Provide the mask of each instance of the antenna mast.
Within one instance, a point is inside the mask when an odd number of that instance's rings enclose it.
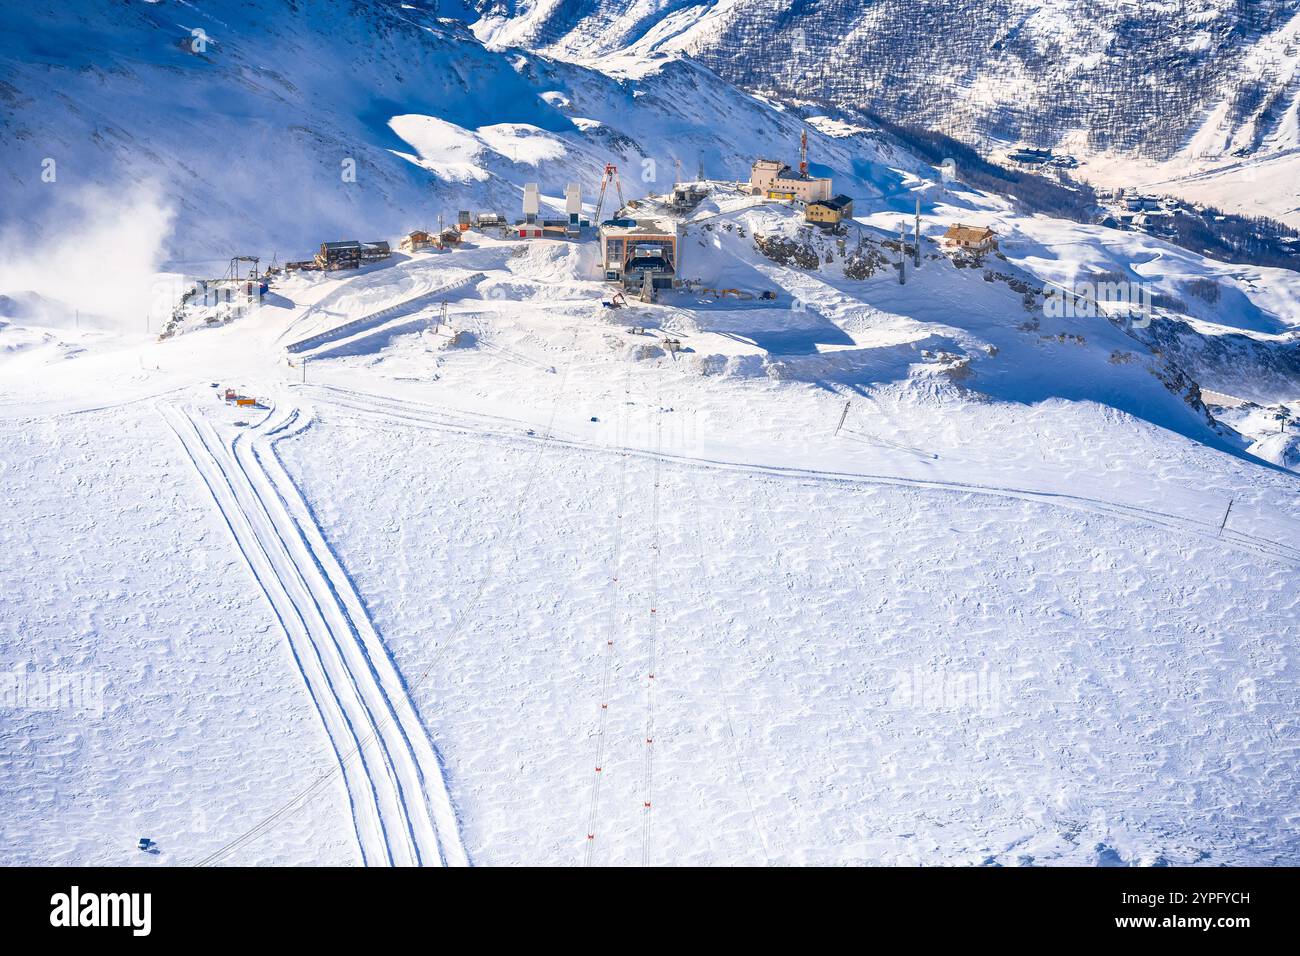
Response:
[[[915,243],[914,262],[915,269],[919,269],[921,265],[921,238],[920,233],[921,211],[921,200],[919,193],[916,198],[915,227],[914,238]]]

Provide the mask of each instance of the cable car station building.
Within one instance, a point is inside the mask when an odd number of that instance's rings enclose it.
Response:
[[[649,219],[610,219],[600,225],[600,233],[604,276],[606,280],[621,282],[626,289],[641,289],[649,272],[654,289],[671,288],[679,269],[677,224],[671,220]]]

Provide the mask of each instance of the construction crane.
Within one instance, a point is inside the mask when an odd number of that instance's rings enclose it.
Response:
[[[800,171],[801,178],[806,178],[808,174],[807,151],[807,135],[806,129],[801,132]]]
[[[621,188],[621,183],[617,166],[611,163],[607,163],[604,168],[593,220],[595,225],[599,226],[601,222],[600,216],[608,184],[612,181],[617,192],[620,211],[625,204]]]

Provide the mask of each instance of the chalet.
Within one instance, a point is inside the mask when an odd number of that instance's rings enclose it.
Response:
[[[355,240],[322,243],[315,259],[318,268],[331,271],[342,269],[357,268],[361,265],[362,257],[362,250],[361,243]]]
[[[828,177],[814,177],[805,172],[797,171],[780,161],[760,159],[752,164],[750,185],[753,194],[773,199],[795,200],[807,203],[814,201],[830,199],[832,194],[832,180]]]
[[[846,195],[841,194],[829,199],[814,200],[806,205],[805,216],[807,221],[816,223],[820,225],[837,225],[845,219],[852,219],[853,209],[853,199]]]
[[[359,244],[361,248],[360,253],[362,262],[374,262],[383,260],[391,256],[391,249],[388,241],[372,241]]]
[[[977,254],[982,254],[995,250],[997,246],[997,240],[994,231],[986,227],[969,226],[958,223],[949,227],[942,239],[943,245],[951,249],[956,249]]]
[[[402,251],[409,252],[419,251],[435,247],[436,241],[427,231],[416,230],[404,237],[399,244]]]
[[[355,240],[322,243],[315,259],[317,268],[330,271],[343,269],[358,268],[363,264],[383,260],[391,255],[389,244],[385,241],[360,242]]]

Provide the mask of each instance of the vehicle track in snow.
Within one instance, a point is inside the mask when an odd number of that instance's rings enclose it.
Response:
[[[700,467],[751,472],[808,481],[892,485],[927,490],[985,495],[1031,501],[1128,520],[1209,539],[1292,566],[1300,566],[1300,549],[1276,540],[1227,528],[1220,533],[1218,519],[1202,519],[1132,504],[1049,490],[884,474],[811,469],[665,453],[646,448],[627,448],[622,451],[630,456],[662,460]],[[410,424],[491,439],[526,442],[541,440],[595,453],[612,453],[609,445],[583,439],[559,437],[553,432],[546,437],[525,434],[526,422],[456,410],[447,410],[399,399],[331,387],[311,386],[322,404],[399,424]]]
[[[346,789],[363,863],[370,865],[464,865],[468,863],[438,757],[411,704],[402,681],[348,577],[323,538],[307,506],[275,456],[272,443],[310,423],[298,410],[270,414],[256,427],[227,440],[197,409],[162,403],[158,407],[210,491],[236,543],[287,634],[291,650],[338,759],[338,765],[317,778],[272,815],[199,862],[218,863],[340,776]]]

